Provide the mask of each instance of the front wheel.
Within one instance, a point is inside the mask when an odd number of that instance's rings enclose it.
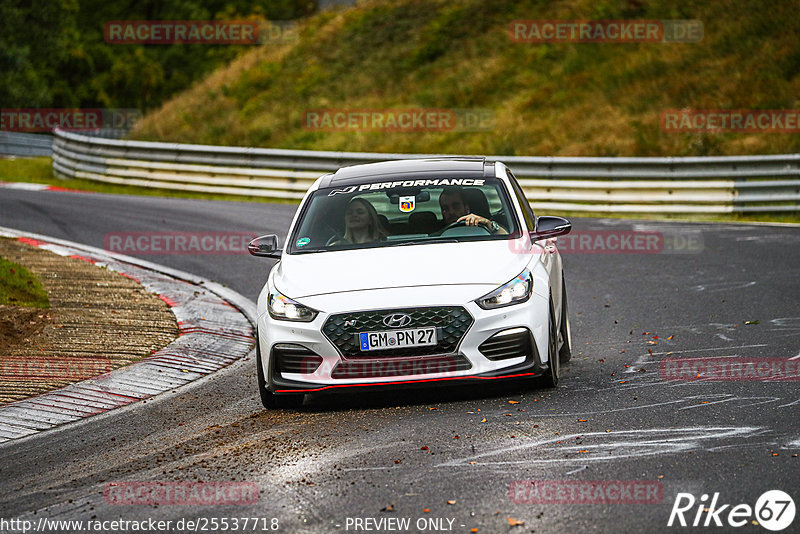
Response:
[[[256,354],[257,380],[260,397],[263,407],[270,409],[287,409],[300,408],[304,400],[304,394],[276,395],[269,390],[266,383],[265,374],[261,362],[261,356],[259,340],[257,333]]]

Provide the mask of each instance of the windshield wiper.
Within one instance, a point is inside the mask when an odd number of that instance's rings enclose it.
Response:
[[[401,242],[394,244],[388,246],[399,246],[416,245],[434,243],[457,243],[461,241],[453,238],[445,238],[441,239],[431,239]]]

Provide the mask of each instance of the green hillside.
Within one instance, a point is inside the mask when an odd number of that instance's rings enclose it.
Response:
[[[800,136],[796,133],[679,133],[662,131],[659,120],[663,109],[800,109],[800,19],[795,1],[683,1],[653,5],[637,0],[618,1],[566,0],[553,2],[505,0],[393,0],[362,3],[352,10],[324,12],[306,20],[299,42],[286,45],[264,45],[243,55],[146,116],[132,135],[139,139],[212,144],[355,151],[581,156],[754,154],[800,152]],[[509,38],[509,22],[519,19],[658,19],[699,19],[704,25],[704,38],[697,43],[520,43]],[[479,109],[492,111],[495,123],[489,131],[322,131],[302,127],[307,110],[332,109],[390,109]]]

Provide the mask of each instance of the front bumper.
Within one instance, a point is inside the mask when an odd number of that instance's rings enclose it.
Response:
[[[341,342],[344,336],[326,336],[325,327],[332,315],[342,315],[321,312],[310,324],[275,320],[265,313],[259,315],[258,328],[261,352],[258,356],[267,378],[267,389],[276,394],[283,394],[422,387],[489,382],[502,379],[522,379],[540,375],[548,369],[547,348],[548,301],[535,293],[526,303],[493,310],[483,310],[472,302],[456,306],[466,312],[472,321],[457,341],[440,347],[448,350],[428,353],[411,348],[406,352],[395,349],[384,354],[355,352]],[[487,340],[498,340],[496,335],[511,332],[520,340],[526,335],[528,340],[525,350],[511,355],[487,351]],[[297,356],[288,366],[285,354],[287,345],[295,348]],[[398,308],[385,308],[374,312],[379,314],[396,312]]]

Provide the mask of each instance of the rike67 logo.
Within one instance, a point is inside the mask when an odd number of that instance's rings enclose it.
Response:
[[[720,527],[741,527],[751,522],[757,524],[770,531],[782,531],[791,525],[795,517],[796,511],[795,504],[791,496],[780,490],[771,490],[765,492],[757,499],[754,508],[747,504],[732,505],[719,503],[720,494],[716,491],[709,502],[709,494],[703,494],[698,501],[691,493],[678,493],[674,503],[667,523],[667,527],[678,526],[707,527],[711,526]]]

